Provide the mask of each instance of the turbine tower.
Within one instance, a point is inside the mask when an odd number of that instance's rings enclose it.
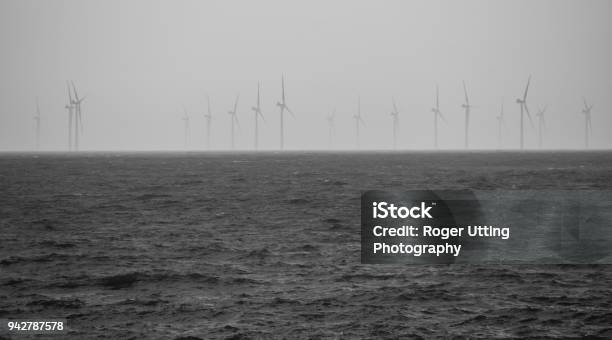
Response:
[[[526,100],[530,83],[531,76],[529,76],[524,93],[522,98],[517,98],[516,101],[520,106],[520,149],[523,150],[524,148],[524,112],[526,112],[528,116],[530,123],[533,124],[527,104]]]
[[[254,112],[255,126],[254,147],[255,150],[258,150],[258,119],[260,115],[262,117],[261,118],[265,120],[261,111],[260,102],[260,85],[258,82],[257,91],[257,106],[251,108]]]
[[[211,121],[212,117],[210,105],[210,99],[208,95],[207,98],[207,114],[203,115],[206,121],[206,146],[207,150],[210,150],[210,135]]]
[[[393,149],[396,150],[397,148],[397,133],[399,125],[399,112],[396,105],[394,98],[392,98],[393,110],[390,114],[392,116],[393,122]]]
[[[76,88],[73,82],[71,81],[75,97],[74,105],[75,109],[75,132],[74,134],[75,138],[74,140],[75,142],[74,148],[77,152],[79,149],[79,135],[83,133],[82,117],[81,104],[86,97],[79,98]]]
[[[356,146],[358,150],[360,147],[359,128],[360,125],[365,125],[365,124],[361,116],[360,102],[360,98],[358,95],[358,103],[357,114],[353,115],[353,119],[355,119],[356,133]]]
[[[583,98],[584,108],[581,112],[584,114],[585,118],[585,148],[589,149],[589,141],[590,133],[592,132],[591,115],[592,105],[589,106],[585,98],[584,100]]]
[[[229,116],[230,114],[231,130],[231,149],[233,150],[235,149],[235,145],[234,138],[235,128],[234,124],[239,125],[236,113],[237,113],[237,107],[239,99],[239,93],[236,97],[234,105],[233,110],[228,111]]]
[[[544,114],[546,112],[547,108],[545,107],[544,109],[540,109],[537,113],[536,116],[538,119],[538,147],[542,149],[543,143],[543,131],[546,127],[545,119]]]
[[[65,107],[68,111],[68,150],[71,151],[73,150],[73,118],[74,114],[75,102],[72,97],[70,86],[68,82],[66,82],[69,98],[68,97],[69,100]]]
[[[189,116],[185,107],[183,107],[183,115],[182,119],[184,123],[184,146],[185,150],[187,150],[189,145],[190,129],[190,123],[189,125],[190,120]]]
[[[336,111],[335,107],[333,111],[333,112],[326,117],[328,125],[328,149],[332,150],[333,142],[333,133],[335,126],[334,122]]]
[[[434,113],[434,148],[438,149],[438,117],[444,120],[444,118],[439,108],[439,89],[437,84],[436,87],[436,106],[430,110]]]
[[[34,117],[35,122],[36,126],[35,129],[36,137],[35,144],[36,150],[40,150],[40,121],[41,117],[40,113],[39,102],[38,97],[36,97],[36,114]]]
[[[276,105],[279,106],[280,110],[280,149],[283,150],[284,148],[284,111],[287,110],[293,116],[293,112],[287,107],[285,97],[284,76],[283,74],[281,79],[282,87],[282,98],[281,102],[277,102]]]
[[[498,122],[498,149],[501,149],[502,147],[502,129],[504,125],[504,104],[502,99],[502,101],[500,110],[500,114],[496,118]]]
[[[464,91],[465,97],[465,103],[460,106],[463,107],[465,111],[465,134],[464,145],[465,149],[468,149],[469,145],[469,121],[470,109],[474,106],[470,105],[466,87],[464,80],[463,82]]]

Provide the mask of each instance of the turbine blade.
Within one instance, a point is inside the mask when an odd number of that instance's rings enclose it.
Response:
[[[440,111],[437,111],[437,113],[442,120],[446,123],[448,122],[446,120]]]
[[[69,100],[70,104],[72,104],[73,100],[72,101],[72,96],[70,86],[68,81],[66,81],[67,89],[68,90]]]
[[[282,83],[282,102],[284,105],[285,101],[285,93],[284,80],[284,76],[283,74],[281,79]]]
[[[589,107],[588,106],[587,102],[585,98],[583,98],[583,102],[586,110],[587,108],[587,111]]]
[[[398,114],[396,113],[398,113],[398,109],[397,108],[396,103],[393,97],[392,98],[394,113]]]
[[[463,85],[465,98],[466,105],[469,105],[469,100],[466,87],[465,82],[466,81],[463,81]]]
[[[73,81],[71,81],[71,82],[75,96],[75,98],[78,102],[79,101],[79,97],[75,86]]]
[[[292,116],[293,117],[295,117],[294,113],[286,106],[285,105],[285,110],[289,112]]]
[[[207,94],[207,103],[208,113],[209,117],[211,115],[210,102],[210,98]]]
[[[437,84],[436,87],[436,108],[439,112],[439,88]]]
[[[238,119],[236,115],[237,114],[233,114],[233,118],[239,129],[240,131],[241,129],[241,127]]]
[[[526,103],[524,103],[524,108],[527,114],[529,120],[532,127],[534,127],[533,121]]]
[[[523,98],[523,101],[526,101],[527,96],[530,83],[531,75],[528,78],[528,80],[525,90]]]
[[[234,112],[234,116],[235,115],[237,111],[237,107],[239,99],[239,93],[236,97],[236,98],[233,111]]]

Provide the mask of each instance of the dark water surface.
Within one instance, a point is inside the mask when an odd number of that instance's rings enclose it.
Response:
[[[67,318],[72,331],[65,338],[175,338],[193,336],[203,338],[386,338],[459,336],[493,338],[612,336],[612,266],[360,265],[360,191],[372,189],[408,190],[413,189],[612,189],[612,152],[504,153],[440,153],[401,153],[123,154],[39,155],[1,154],[0,164],[0,318]]]

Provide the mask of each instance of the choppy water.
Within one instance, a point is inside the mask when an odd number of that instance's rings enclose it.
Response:
[[[612,153],[406,153],[368,154],[363,153],[231,154],[166,154],[0,155],[0,318],[68,318],[71,329],[68,338],[176,338],[192,336],[202,338],[382,338],[467,336],[487,338],[560,337],[594,336],[612,338],[612,266],[475,266],[471,265],[381,266],[360,264],[359,205],[360,191],[371,189],[612,189]]]

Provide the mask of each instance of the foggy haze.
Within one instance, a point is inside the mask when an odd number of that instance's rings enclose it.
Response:
[[[547,105],[544,148],[583,148],[584,140],[583,96],[593,106],[591,148],[612,148],[610,93],[612,89],[612,1],[349,1],[5,1],[0,2],[0,42],[2,49],[0,72],[0,150],[34,150],[36,96],[41,104],[41,150],[66,150],[68,118],[66,81],[74,81],[80,95],[84,96],[82,150],[184,150],[183,106],[190,116],[191,136],[188,149],[204,150],[206,99],[210,95],[212,114],[211,148],[225,150],[230,148],[230,115],[236,95],[240,94],[237,115],[240,125],[236,133],[236,149],[252,150],[257,83],[261,83],[261,105],[265,120],[259,123],[260,148],[275,150],[279,148],[279,108],[275,105],[281,96],[281,74],[285,77],[287,104],[296,115],[285,115],[285,145],[288,150],[328,149],[327,115],[336,109],[334,149],[355,149],[355,123],[358,95],[365,125],[360,127],[361,149],[392,149],[392,96],[399,109],[398,149],[429,149],[433,147],[433,113],[436,83],[440,89],[440,110],[447,121],[439,123],[439,145],[441,149],[463,149],[463,80],[472,103],[470,148],[497,149],[497,117],[503,100],[505,108],[504,148],[519,148],[519,106],[515,101],[523,92],[529,74],[532,78],[528,99],[534,125],[525,124],[525,147],[537,148],[537,124],[535,113]]]

